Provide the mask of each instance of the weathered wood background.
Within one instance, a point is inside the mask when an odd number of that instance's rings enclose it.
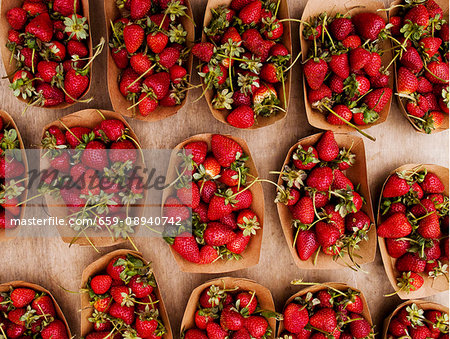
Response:
[[[275,125],[254,131],[240,131],[220,123],[212,117],[204,100],[192,104],[193,99],[200,95],[200,90],[191,91],[186,106],[174,116],[156,123],[146,123],[129,120],[145,148],[170,148],[191,135],[208,132],[230,133],[246,139],[249,145],[261,176],[270,178],[269,171],[279,169],[290,146],[300,138],[317,132],[306,120],[301,84],[300,64],[293,67],[293,78],[289,113],[286,118]],[[273,199],[275,191],[272,186],[265,186],[266,210],[264,236],[260,263],[256,267],[228,274],[232,276],[251,278],[271,289],[277,307],[280,312],[286,299],[299,288],[289,286],[290,281],[295,278],[318,282],[333,281],[345,282],[362,290],[366,295],[377,330],[381,333],[382,319],[401,302],[398,297],[384,298],[383,294],[393,291],[384,272],[379,252],[374,263],[363,266],[370,273],[354,272],[348,269],[337,271],[301,271],[295,266],[282,233]],[[20,239],[0,244],[0,281],[25,280],[40,284],[52,291],[59,302],[68,319],[74,334],[80,335],[80,295],[65,292],[61,287],[74,291],[78,289],[83,268],[101,255],[90,248],[69,247],[58,238],[50,239]],[[368,172],[374,205],[377,201],[380,189],[387,174],[393,169],[405,163],[435,163],[448,167],[449,131],[432,135],[418,134],[401,114],[395,99],[387,122],[368,130],[377,138],[376,142],[365,141],[368,165]],[[84,108],[111,109],[106,86],[106,52],[94,64],[95,72],[90,94],[96,97],[90,104],[78,104],[68,109],[59,111],[30,108],[25,116],[20,115],[25,105],[14,98],[8,87],[8,80],[2,80],[0,88],[1,107],[14,117],[28,148],[38,147],[42,126],[57,118]],[[168,310],[174,333],[177,334],[186,303],[193,288],[216,276],[180,273],[163,239],[136,239],[137,245],[147,259],[152,260]],[[95,45],[105,33],[103,0],[91,0],[91,19]],[[206,5],[206,0],[191,0],[199,35]],[[307,0],[288,0],[292,18],[300,18]],[[293,45],[295,53],[299,52],[298,25],[293,23]],[[442,293],[428,299],[448,305],[448,293]],[[199,83],[199,77],[194,74],[192,82]],[[101,250],[105,253],[115,248]]]

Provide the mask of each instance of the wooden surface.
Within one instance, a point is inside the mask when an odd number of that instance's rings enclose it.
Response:
[[[274,125],[253,131],[238,131],[213,119],[204,99],[192,104],[193,99],[200,95],[200,90],[191,91],[186,105],[178,114],[160,122],[148,123],[129,120],[144,148],[171,148],[191,135],[209,132],[231,133],[247,140],[260,175],[276,181],[276,176],[267,174],[271,170],[279,170],[289,149],[298,139],[319,131],[310,126],[306,119],[301,85],[300,66],[296,65],[293,71],[290,109],[286,118]],[[393,291],[384,271],[379,252],[374,263],[363,266],[370,273],[354,272],[347,269],[336,271],[302,271],[295,266],[282,233],[275,205],[271,203],[275,193],[274,187],[265,185],[266,210],[261,259],[259,265],[227,275],[253,279],[272,290],[277,310],[281,310],[287,298],[300,287],[290,287],[289,282],[293,279],[303,278],[308,281],[341,281],[362,290],[367,298],[373,319],[379,333],[382,329],[382,321],[401,301],[398,297],[384,298],[383,294]],[[52,239],[20,239],[0,244],[0,281],[23,280],[38,283],[52,291],[65,313],[74,335],[80,336],[80,295],[65,292],[61,287],[74,291],[78,289],[84,267],[101,256],[92,249],[75,247],[70,248],[58,238]],[[388,121],[367,130],[377,138],[376,142],[365,141],[370,185],[372,189],[372,200],[376,202],[383,182],[391,170],[405,163],[435,163],[448,167],[448,155],[449,139],[448,131],[432,135],[418,134],[402,115],[394,100]],[[137,239],[136,243],[146,259],[153,261],[161,291],[166,303],[174,333],[178,333],[185,306],[191,292],[196,286],[219,275],[194,274],[180,273],[167,245],[160,239]],[[95,96],[95,100],[88,104],[78,104],[67,109],[50,111],[31,107],[24,117],[20,115],[25,105],[14,98],[8,87],[8,80],[1,80],[0,93],[2,100],[1,107],[14,117],[27,147],[35,147],[39,144],[42,127],[58,117],[86,108],[96,108],[111,109],[106,86],[106,53],[105,52],[96,60],[95,73],[90,94]],[[90,9],[95,45],[105,32],[102,0],[92,0]],[[196,23],[202,23],[206,0],[191,0]],[[306,0],[289,0],[291,17],[300,19]],[[448,293],[441,294],[427,299],[448,305]],[[293,34],[294,51],[299,52],[298,29],[294,25]],[[193,76],[192,83],[199,83],[199,76]],[[197,29],[197,37],[200,36],[200,25]]]

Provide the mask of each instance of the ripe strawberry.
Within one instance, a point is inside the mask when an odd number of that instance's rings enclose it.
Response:
[[[423,67],[423,62],[417,50],[413,47],[408,47],[406,50],[399,59],[401,64],[410,70],[415,73],[419,72]]]
[[[332,189],[346,189],[350,188],[352,191],[354,188],[353,184],[339,169],[335,169],[334,171],[333,169],[334,181],[333,179]]]
[[[180,56],[180,52],[177,48],[171,47],[167,47],[159,54],[158,55],[158,62],[160,66],[168,70],[169,69],[176,64]]]
[[[315,59],[309,59],[304,65],[303,71],[306,78],[308,84],[311,89],[316,90],[322,85],[328,71],[328,66],[326,62],[322,59],[313,58]]]
[[[419,221],[418,233],[424,238],[427,239],[436,239],[441,237],[442,236],[440,228],[439,218],[437,214],[436,213],[432,213]]]
[[[318,103],[325,98],[327,98],[331,99],[332,95],[332,91],[327,85],[323,84],[316,90],[309,90],[308,93],[308,101],[313,104]]]
[[[235,202],[232,207],[232,211],[236,211],[250,208],[251,205],[253,200],[252,192],[248,189],[245,189],[245,187],[241,187],[238,192],[238,190],[237,186],[231,188],[232,194],[237,196],[234,197]]]
[[[370,109],[376,111],[374,112],[380,113],[387,104],[391,98],[392,94],[392,89],[391,89],[387,87],[386,88],[382,88],[376,89],[368,94],[364,97],[364,102]]]
[[[358,48],[360,45],[361,47],[361,40],[358,35],[350,35],[342,41],[343,46],[351,50]]]
[[[45,327],[42,329],[41,333],[40,333],[43,339],[67,339],[68,337],[67,333],[67,329],[64,323],[60,320],[56,319],[51,322]]]
[[[330,333],[334,331],[337,325],[337,323],[336,314],[334,310],[329,308],[318,309],[310,318],[309,321],[310,325],[320,330],[325,331]]]
[[[185,260],[195,263],[199,263],[200,259],[200,254],[198,246],[196,241],[193,235],[189,233],[183,233],[175,237],[172,247],[175,251],[179,253]]]
[[[443,193],[445,189],[444,185],[437,175],[433,173],[427,173],[421,185],[421,186],[425,193]]]
[[[36,293],[34,290],[26,288],[17,288],[12,291],[10,296],[12,304],[15,308],[22,308],[28,305],[34,300]]]
[[[36,88],[36,92],[41,101],[42,106],[46,107],[50,107],[58,105],[64,102],[65,100],[64,94],[60,89],[50,85],[51,84],[44,83],[40,83]]]
[[[333,180],[333,172],[331,168],[329,167],[315,167],[311,172],[307,178],[306,184],[310,187],[318,190],[323,192],[328,190],[330,187]]]
[[[153,52],[157,54],[161,53],[163,51],[167,44],[169,39],[167,35],[166,35],[162,32],[154,32],[147,35],[146,40],[148,46],[152,51]]]
[[[220,325],[224,330],[229,331],[236,331],[241,329],[244,325],[244,317],[238,312],[234,310],[232,305],[229,305],[232,307],[227,307],[223,309],[221,314],[220,317]]]
[[[372,52],[370,61],[365,65],[364,69],[369,77],[373,77],[378,75],[382,64],[381,55],[376,52]]]
[[[90,283],[90,285],[95,294],[99,295],[104,294],[109,291],[110,287],[111,287],[112,279],[109,275],[98,275],[94,277],[93,277]]]
[[[193,158],[191,159],[198,165],[199,165],[203,163],[206,157],[206,156],[208,149],[208,145],[203,141],[194,141],[184,146],[184,149],[188,150],[189,154],[191,154]]]
[[[150,0],[131,0],[130,9],[130,15],[133,20],[136,20],[144,18],[150,10],[152,6],[152,1]]]
[[[349,62],[347,53],[341,53],[343,54],[332,55],[328,65],[329,65],[330,69],[338,76],[343,79],[345,79],[349,76],[350,72]],[[337,19],[333,21],[334,23]]]
[[[145,313],[141,313],[140,315],[136,317],[135,327],[138,334],[141,338],[149,338],[153,335],[156,330],[158,326],[158,321],[150,316],[146,316]]]
[[[14,30],[9,30],[8,33],[8,40],[11,44],[22,45],[23,43],[23,38],[18,31]]]
[[[52,317],[56,317],[56,313],[53,301],[48,295],[41,295],[34,299],[31,305],[31,308],[36,311],[37,316],[38,315],[44,315]]]
[[[213,44],[208,42],[201,42],[203,43],[198,43],[193,46],[191,52],[191,53],[202,61],[205,62],[209,62],[211,59],[214,53],[215,49]]]
[[[226,198],[219,196],[213,196],[209,204],[208,210],[208,214],[207,215],[209,220],[217,220],[229,214],[233,211],[233,208],[231,204],[226,199]]]
[[[227,226],[217,222],[209,223],[204,233],[204,238],[206,243],[212,246],[220,246],[225,245],[229,243],[234,239],[235,235],[233,231]]]
[[[27,20],[27,12],[23,9],[19,7],[15,7],[7,11],[6,16],[8,22],[11,27],[15,30],[19,31],[23,29]]]
[[[246,105],[243,105],[236,108],[227,116],[226,121],[231,125],[234,127],[245,129],[245,128],[249,128],[254,125],[255,121],[254,115],[255,115],[254,111],[253,110],[250,106]]]
[[[365,40],[376,40],[381,32],[385,27],[386,25],[382,17],[375,13],[371,12],[363,12],[359,13],[352,17],[352,23],[354,24],[356,32]]]
[[[316,235],[318,243],[323,247],[321,248],[327,248],[335,244],[337,240],[338,240],[340,236],[340,232],[337,227],[333,224],[328,224],[324,222],[321,221],[317,223],[315,227],[316,231]]]
[[[206,328],[207,336],[210,339],[226,339],[228,336],[228,332],[223,329],[219,324],[212,322],[213,323],[208,323]]]
[[[378,236],[385,238],[400,238],[408,235],[412,232],[412,227],[410,223],[406,217],[403,213],[395,213],[390,216],[383,222],[378,226],[377,232]]]
[[[66,74],[64,80],[64,87],[66,95],[65,101],[69,103],[72,103],[82,96],[86,91],[89,85],[90,81],[88,76],[80,73],[73,69],[70,69]]]
[[[319,159],[323,161],[332,161],[336,159],[339,154],[339,147],[334,137],[334,133],[331,131],[326,131],[321,137],[316,146],[317,151]]]
[[[98,170],[103,171],[103,169],[107,167],[109,163],[105,144],[99,141],[94,140],[89,142],[86,146],[81,157],[83,164],[88,167]]]
[[[65,137],[67,142],[70,146],[71,148],[75,148],[83,141],[85,136],[89,134],[92,130],[90,128],[77,126],[71,128],[65,132]]]
[[[348,18],[344,17],[336,17],[331,23],[329,28],[331,33],[333,37],[340,41],[344,40],[346,37],[352,33],[354,28],[352,22],[353,21]],[[345,78],[347,77],[342,77]]]
[[[248,106],[250,106],[252,101],[251,96],[245,94],[240,91],[235,91],[232,98],[233,100],[233,104],[231,105],[235,108],[243,105]]]
[[[296,246],[297,252],[301,260],[308,260],[316,251],[320,246],[317,240],[315,231],[310,230],[299,230],[297,238]]]
[[[177,84],[178,84],[185,79],[187,74],[187,70],[183,67],[178,65],[173,65],[169,70],[169,72],[172,83]]]
[[[230,6],[234,11],[239,11],[247,5],[256,0],[232,0]]]
[[[394,258],[398,258],[407,253],[407,251],[411,246],[409,241],[405,240],[386,238],[385,241],[387,250],[389,255]]]
[[[28,33],[34,36],[43,42],[50,42],[52,38],[53,34],[53,24],[48,13],[44,13],[37,16],[29,22],[25,28],[26,33]]]
[[[68,153],[64,152],[59,155],[50,161],[50,166],[55,169],[61,172],[68,173],[70,170],[71,165],[70,164],[70,157]]]
[[[388,87],[389,83],[389,76],[386,74],[380,73],[376,75],[371,77],[370,78],[370,83],[373,88],[377,88]]]
[[[305,147],[299,144],[298,148],[293,155],[292,159],[295,167],[302,170],[310,170],[319,162],[317,150],[312,146]]]
[[[261,20],[261,16],[262,4],[260,0],[257,0],[250,3],[240,10],[239,14],[239,18],[241,19],[243,24],[246,25],[253,23],[254,24],[258,24]]]
[[[69,16],[75,13],[80,11],[81,7],[80,6],[80,2],[77,0],[76,2],[71,0],[55,0],[53,3],[53,10],[59,13],[64,16]]]
[[[408,69],[405,67],[401,67],[398,69],[397,78],[397,87],[398,93],[403,94],[411,94],[417,91],[418,85],[418,80],[416,76]]]
[[[363,69],[370,61],[372,56],[370,52],[365,49],[361,47],[357,48],[352,50],[351,49],[349,58],[350,68],[353,72]]]
[[[337,105],[333,107],[333,111],[339,116],[344,119],[344,120],[349,121],[352,119],[353,115],[352,111],[345,105]],[[330,112],[327,116],[327,122],[328,122],[333,125],[343,125],[346,123],[345,122],[335,115],[331,113]]]
[[[187,330],[184,334],[184,338],[187,339],[208,339],[208,337],[205,332],[195,328],[194,328]]]
[[[153,74],[153,69],[149,71],[148,70],[150,69],[152,65],[152,61],[150,60],[149,56],[143,53],[138,53],[133,55],[132,55],[130,59],[130,65],[133,69],[134,71],[140,75],[147,71],[148,71],[146,74],[149,75]]]
[[[258,338],[259,338],[263,337],[266,333],[268,326],[269,326],[267,320],[262,316],[257,316],[253,315],[245,319],[244,325],[251,337]]]
[[[201,248],[200,253],[200,259],[199,263],[202,264],[209,264],[217,260],[219,257],[218,251],[212,246],[210,245],[205,245]]]
[[[155,98],[150,97],[144,93],[142,93],[139,98],[139,102],[140,102],[138,106],[139,108],[139,113],[143,116],[147,116],[152,112],[158,107],[158,102]]]
[[[179,218],[182,220],[187,220],[190,216],[190,212],[188,208],[184,205],[175,197],[170,197],[165,201],[163,212],[165,217],[172,218],[176,220]]]
[[[229,167],[235,160],[239,158],[243,155],[243,151],[241,147],[237,142],[232,139],[222,135],[214,134],[211,140],[211,145],[212,151],[215,157],[221,166],[225,167]]]
[[[307,196],[302,196],[304,197],[300,198],[296,205],[291,206],[289,209],[291,211],[292,215],[292,219],[300,221],[301,224],[305,224],[306,225],[311,224],[314,220],[315,215],[314,213],[314,209],[313,202],[311,198]]]
[[[418,253],[407,253],[402,256],[398,258],[395,264],[395,268],[400,272],[410,272],[419,273],[425,271],[426,261],[421,259],[420,258],[417,254]]]
[[[149,76],[144,80],[143,85],[148,87],[148,88],[152,90],[155,95],[156,99],[160,100],[166,96],[169,90],[170,84],[170,77],[169,73],[165,72],[158,72],[160,73],[156,73]]]
[[[123,306],[116,302],[111,305],[111,306],[108,312],[110,316],[123,320],[124,324],[130,325],[134,322],[135,318],[135,312],[134,314],[135,307],[133,306]]]
[[[404,17],[404,22],[409,21],[414,24],[415,23],[420,26],[427,27],[429,23],[429,17],[428,12],[425,6],[421,4],[418,5],[413,7],[408,11]]]
[[[406,180],[402,178],[397,174],[393,174],[395,175],[390,176],[385,185],[382,194],[383,198],[392,198],[402,196],[406,194],[410,191],[410,186]]]
[[[145,33],[142,27],[136,24],[132,24],[124,27],[123,34],[126,49],[127,49],[128,53],[132,54],[136,52],[140,47],[142,44],[144,40]]]
[[[354,320],[350,323],[350,329],[351,335],[355,338],[359,339],[366,338],[371,332],[371,327],[368,321],[363,317],[359,314],[351,313],[349,318]]]

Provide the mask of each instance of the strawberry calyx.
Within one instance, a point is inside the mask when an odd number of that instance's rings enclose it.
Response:
[[[66,17],[64,21],[65,29],[63,31],[69,35],[69,40],[75,37],[78,40],[82,40],[87,39],[88,35],[87,31],[89,28],[86,17],[82,17],[76,14],[74,14],[70,17]]]

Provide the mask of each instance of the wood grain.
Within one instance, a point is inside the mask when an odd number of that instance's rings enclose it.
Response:
[[[243,138],[247,141],[260,175],[276,181],[276,175],[269,175],[270,170],[279,170],[289,149],[298,139],[319,132],[307,123],[302,92],[300,64],[293,67],[290,109],[286,118],[274,125],[258,130],[242,131],[223,124],[212,117],[205,100],[192,103],[201,93],[200,89],[192,90],[185,106],[175,115],[162,121],[150,123],[128,120],[145,148],[171,148],[190,136],[201,133],[227,133]],[[348,270],[301,270],[296,267],[287,247],[280,225],[275,204],[271,203],[275,195],[275,187],[264,185],[266,212],[260,263],[252,268],[226,274],[232,276],[253,279],[271,290],[277,310],[281,311],[285,301],[300,288],[288,285],[292,279],[302,278],[306,281],[337,281],[346,283],[359,289],[365,294],[378,332],[382,331],[382,321],[401,302],[398,297],[384,298],[383,295],[393,290],[386,276],[379,253],[373,263],[363,266],[369,274]],[[116,248],[102,249],[100,255],[92,249],[74,246],[70,248],[58,238],[48,239],[19,239],[0,244],[0,281],[24,280],[44,285],[52,292],[65,313],[73,334],[80,337],[80,295],[65,292],[60,286],[73,291],[79,288],[83,268],[104,254]],[[406,163],[433,163],[448,167],[449,131],[431,135],[418,134],[402,114],[394,101],[386,123],[370,128],[370,133],[377,138],[376,142],[365,141],[369,179],[373,201],[377,201],[382,184],[390,171]],[[166,305],[174,333],[178,333],[185,306],[193,289],[207,280],[223,275],[193,274],[183,273],[179,270],[166,244],[160,239],[136,239],[136,244],[147,260],[152,261]],[[43,126],[59,117],[82,109],[91,108],[111,109],[106,83],[106,52],[95,61],[95,73],[89,95],[95,95],[95,100],[88,104],[77,104],[65,110],[49,110],[30,108],[24,117],[20,115],[25,105],[14,97],[8,87],[9,81],[5,79],[1,81],[0,91],[2,108],[14,117],[27,147],[38,147]],[[91,19],[94,39],[93,44],[97,44],[101,36],[106,36],[102,1],[95,0],[90,2]],[[196,37],[200,37],[206,0],[191,0],[197,27]],[[288,0],[291,17],[300,19],[307,0]],[[442,293],[426,299],[448,305],[448,293]],[[299,48],[298,27],[293,25],[293,51],[298,54]],[[192,83],[200,83],[199,76],[193,76]]]

